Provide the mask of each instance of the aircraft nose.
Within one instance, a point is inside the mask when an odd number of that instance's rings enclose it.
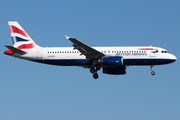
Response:
[[[169,58],[173,61],[171,62],[175,62],[177,60],[176,56],[171,54]]]

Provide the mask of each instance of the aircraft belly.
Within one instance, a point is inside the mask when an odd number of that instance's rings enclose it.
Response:
[[[42,63],[47,64],[55,65],[64,66],[86,66],[91,64],[87,63],[88,62],[84,59],[47,59],[45,60],[33,60],[33,61]]]
[[[125,64],[123,65],[160,65],[167,64],[175,61],[171,60],[172,59],[166,59],[158,58],[156,59],[124,59],[123,63]]]

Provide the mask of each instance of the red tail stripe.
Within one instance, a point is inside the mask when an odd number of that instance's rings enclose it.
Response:
[[[9,25],[10,29],[10,32],[13,33],[18,33],[26,37],[28,37],[28,36],[25,31],[22,30],[12,25]]]
[[[34,47],[35,45],[35,43],[30,43],[32,44],[24,44],[19,46],[18,49],[30,49]]]

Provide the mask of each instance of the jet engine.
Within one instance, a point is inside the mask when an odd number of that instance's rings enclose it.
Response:
[[[108,56],[110,57],[105,57],[101,59],[98,60],[99,64],[103,66],[122,66],[123,64],[123,57],[119,56]]]
[[[103,73],[106,74],[117,75],[121,75],[126,74],[126,66],[122,66],[118,67],[103,67]]]

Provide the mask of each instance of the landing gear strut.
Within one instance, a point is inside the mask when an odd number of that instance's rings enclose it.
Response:
[[[100,70],[100,67],[98,67],[98,60],[97,59],[93,59],[91,69],[90,67],[90,72],[93,73],[93,78],[96,79],[99,77],[97,73],[98,70]]]
[[[151,75],[155,75],[155,72],[153,70],[154,69],[152,65],[151,67],[151,72],[152,70],[151,74]]]

